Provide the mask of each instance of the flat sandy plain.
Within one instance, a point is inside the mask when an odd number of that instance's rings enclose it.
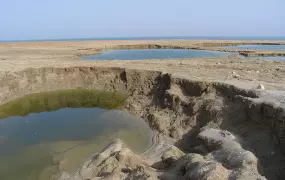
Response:
[[[285,90],[285,61],[253,60],[248,60],[240,56],[232,56],[220,58],[174,59],[150,60],[105,60],[101,61],[81,60],[79,56],[96,54],[105,49],[136,48],[169,48],[197,49],[218,50],[217,46],[247,44],[285,44],[285,41],[240,41],[196,40],[105,40],[96,40],[92,41],[64,41],[42,42],[22,42],[0,43],[0,76],[29,68],[52,67],[95,67],[118,67],[130,69],[156,70],[191,79],[206,81],[215,81],[224,82],[240,86],[244,88],[256,88],[260,83],[265,85],[267,90]],[[234,50],[220,49],[220,51],[228,51],[240,53],[245,53],[250,56],[259,55],[267,56],[276,55],[285,55],[285,51],[264,50],[250,51],[235,49]]]

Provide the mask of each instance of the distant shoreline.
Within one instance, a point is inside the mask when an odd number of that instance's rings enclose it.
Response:
[[[111,37],[83,38],[68,38],[48,39],[41,39],[21,40],[0,40],[0,42],[35,42],[62,41],[80,41],[101,40],[285,40],[285,36],[147,36],[145,37]]]

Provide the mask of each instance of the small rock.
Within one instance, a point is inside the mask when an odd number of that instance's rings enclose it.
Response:
[[[199,162],[193,163],[186,168],[186,179],[193,180],[228,180],[229,175],[229,171],[225,168],[219,163],[210,161],[206,161],[208,162]]]
[[[248,167],[246,168],[241,168],[235,171],[235,170],[231,172],[231,176],[230,174],[231,179],[238,180],[268,180],[263,176],[262,176],[259,174],[257,169],[252,167]]]
[[[260,71],[256,71],[256,73],[260,73]]]
[[[243,166],[254,166],[256,165],[258,161],[256,157],[252,152],[248,151],[245,150],[241,148],[235,149],[224,148],[210,153],[209,155],[214,159],[219,162],[223,164],[227,165],[227,167],[236,168],[240,168]]]
[[[265,86],[263,84],[260,84],[256,87],[258,88],[256,89],[265,90]]]
[[[68,173],[64,172],[62,172],[60,178],[61,179],[68,179],[70,176]]]
[[[161,157],[164,162],[169,165],[171,165],[172,164],[182,156],[185,154],[181,151],[181,150],[174,146],[171,146],[170,148],[163,153]]]
[[[191,163],[200,162],[204,162],[205,160],[203,156],[199,154],[191,153],[189,153],[189,155],[188,153],[186,157],[188,158],[184,158],[188,160],[187,162],[191,164]]]
[[[181,129],[174,129],[174,128],[170,130],[170,135],[169,133],[170,137],[177,139],[180,139],[182,137],[183,133]]]
[[[207,148],[203,145],[200,145],[196,146],[192,149],[196,152],[194,153],[205,154],[209,152]]]
[[[237,78],[239,78],[241,76],[236,74],[232,77]]]
[[[114,180],[117,179],[127,179],[134,180],[139,179],[148,180],[152,180],[157,179],[156,176],[157,176],[155,172],[152,171],[152,169],[144,167],[145,166],[139,166],[133,170],[129,173],[128,172],[127,177],[123,178],[120,176],[121,177],[117,177],[107,178],[110,179]],[[100,177],[99,179],[101,179]]]
[[[205,162],[204,157],[202,155],[193,153],[188,154],[184,155],[175,162],[175,166],[171,166],[170,172],[176,172],[174,173],[181,172],[181,169],[188,169],[189,165],[190,167],[192,163],[200,162],[199,163]]]
[[[203,144],[205,144],[207,148],[211,149],[215,149],[217,148],[233,146],[235,148],[239,148],[241,147],[234,144],[236,138],[234,135],[227,131],[215,129],[213,128],[208,128],[210,129],[206,129],[199,133],[198,137],[201,141],[202,139]]]

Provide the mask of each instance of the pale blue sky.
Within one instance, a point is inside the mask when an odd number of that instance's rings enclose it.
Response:
[[[50,39],[65,38],[107,37],[152,36],[285,36],[285,0],[143,0],[139,1],[133,0],[47,0],[0,0],[0,40]]]

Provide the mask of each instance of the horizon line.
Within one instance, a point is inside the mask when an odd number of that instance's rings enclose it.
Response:
[[[50,38],[36,39],[38,38],[32,39],[24,39],[0,40],[0,42],[24,42],[51,41],[68,41],[75,40],[73,41],[88,40],[147,40],[172,39],[183,39],[187,40],[187,39],[191,40],[191,39],[195,40],[199,40],[200,37],[202,41],[203,40],[250,40],[252,39],[235,39],[238,38],[255,38],[253,39],[252,40],[260,40],[257,38],[274,38],[275,41],[276,40],[285,40],[285,35],[283,36],[243,36],[239,35],[235,36],[202,36],[198,35],[200,36],[128,36],[120,36],[92,37],[87,37],[67,38]],[[271,39],[259,39],[262,40],[273,40]],[[275,39],[276,38],[282,38],[280,39]],[[218,38],[222,38],[222,39],[218,39]],[[225,38],[227,39],[223,39],[223,38]]]

